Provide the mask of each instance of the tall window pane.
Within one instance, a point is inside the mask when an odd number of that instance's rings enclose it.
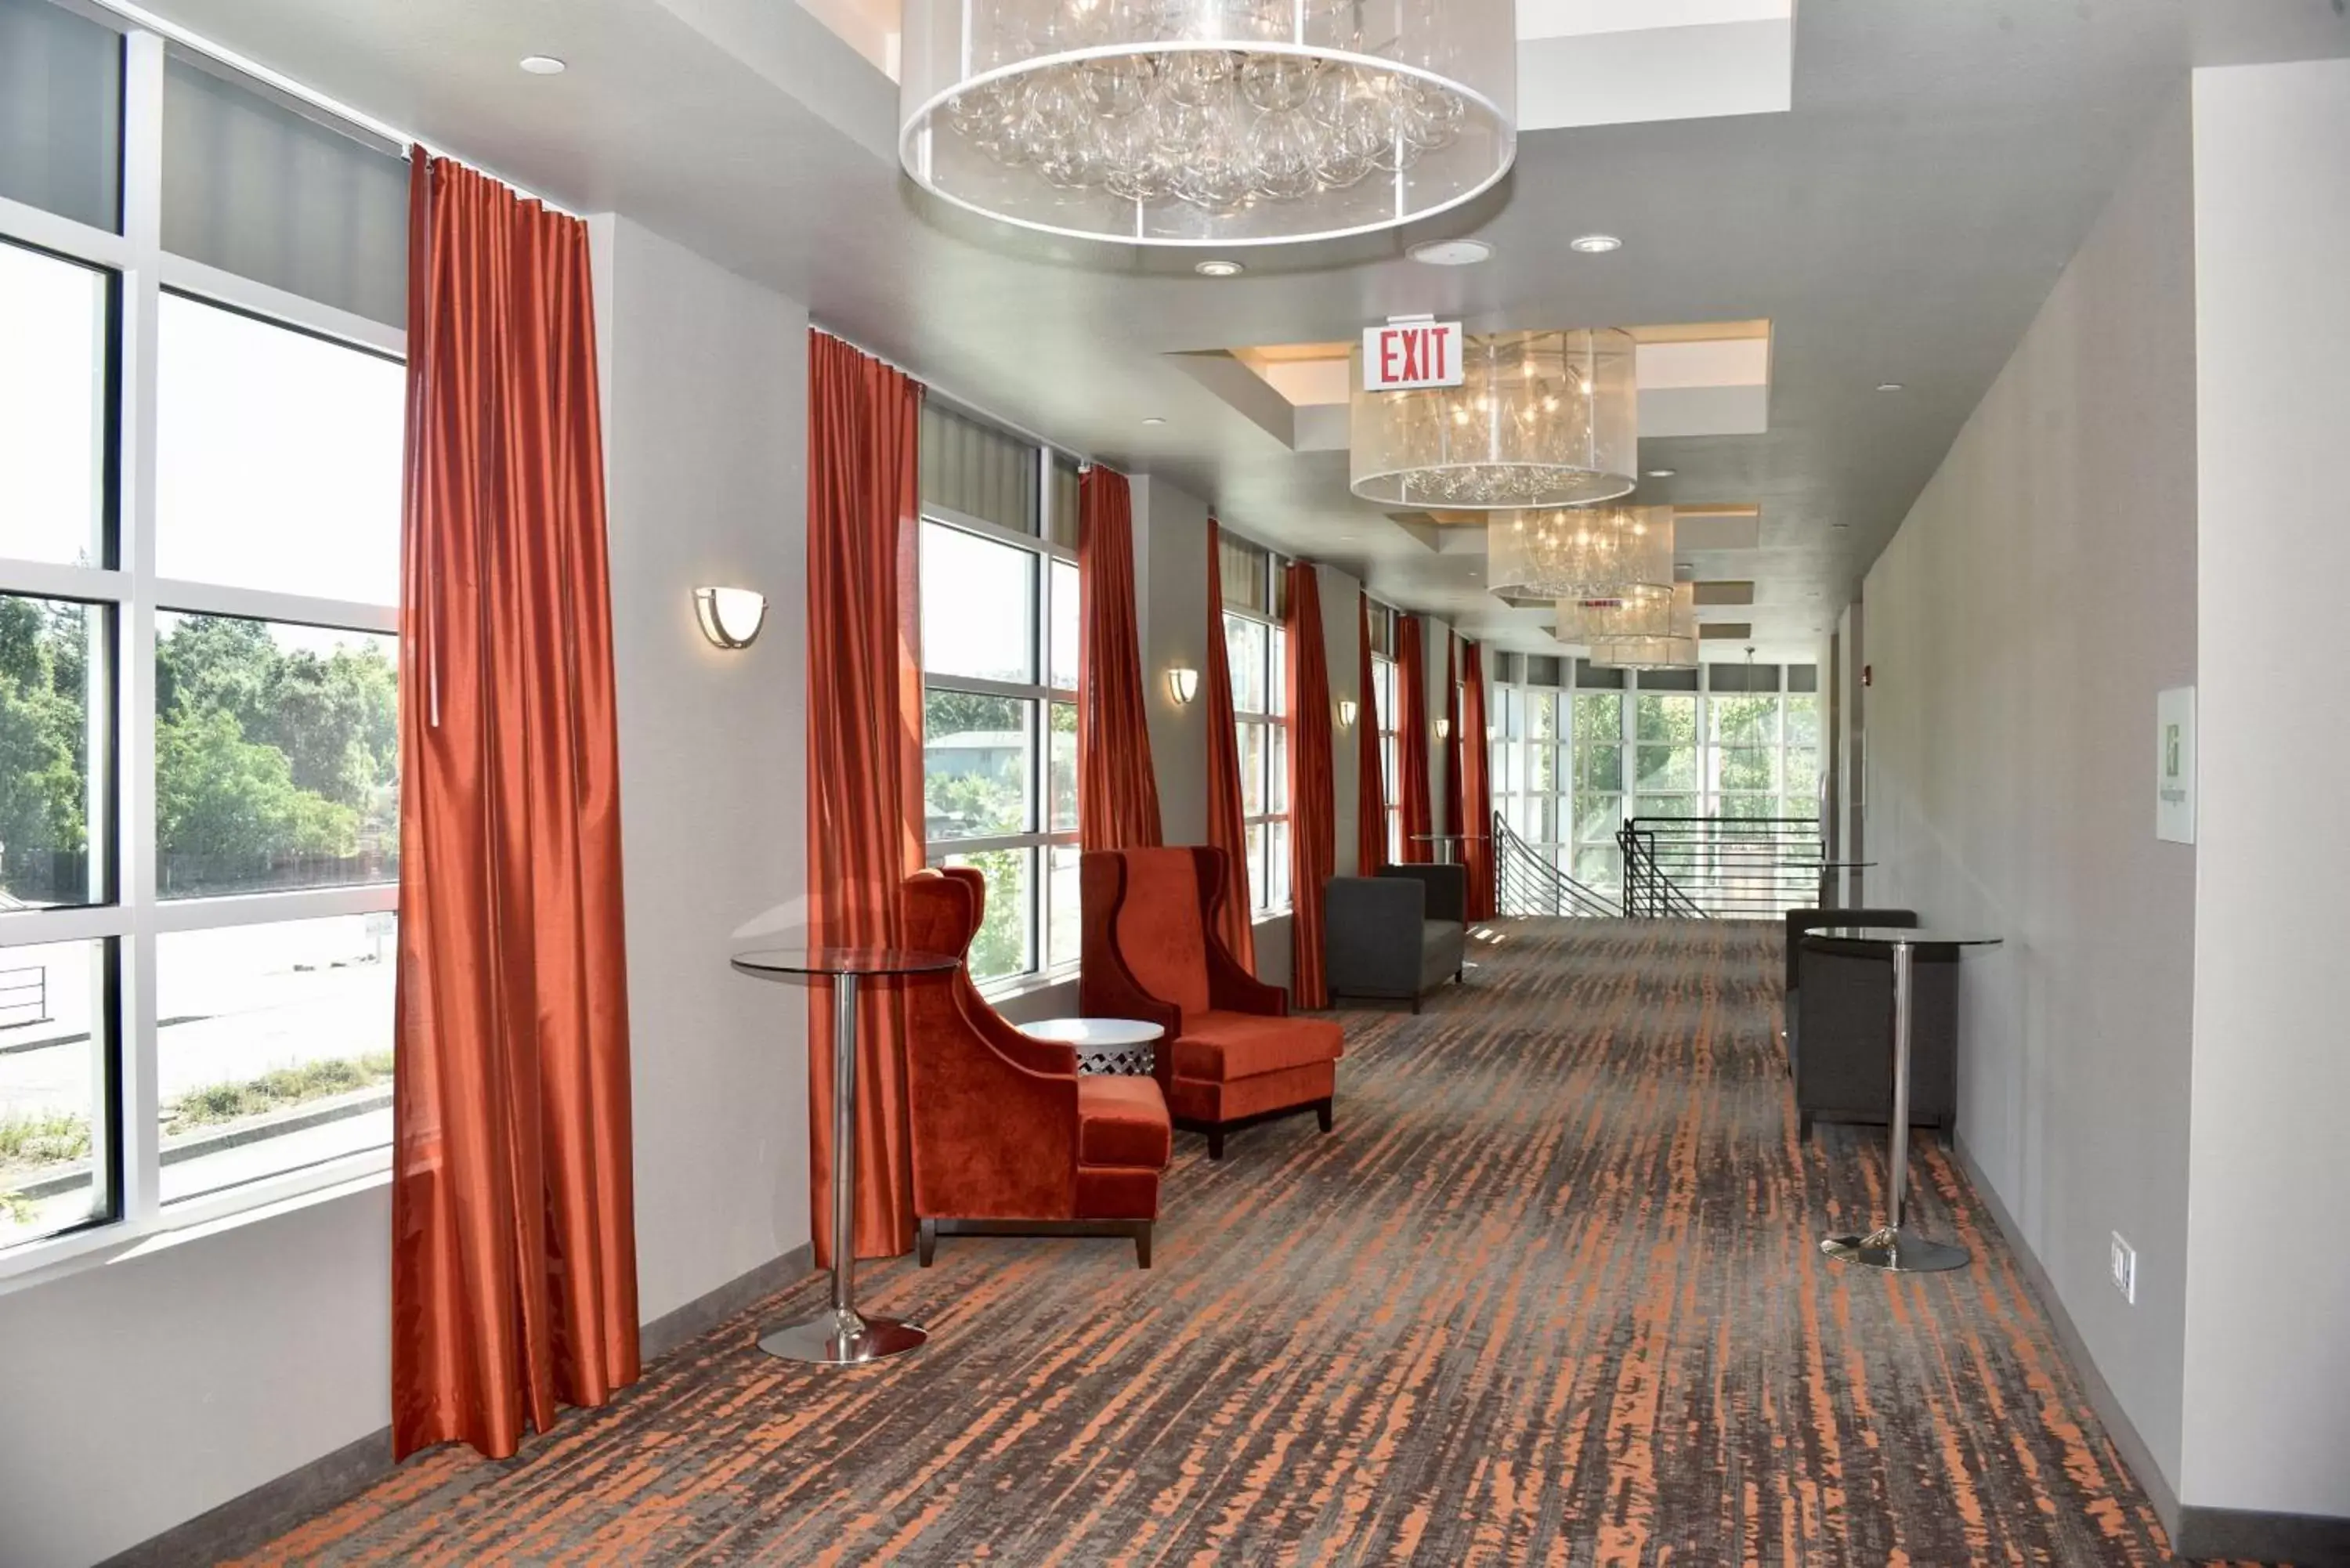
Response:
[[[161,1185],[164,1202],[179,1201],[390,1145],[397,917],[385,913],[163,934],[157,939],[158,1074],[161,1106]]]
[[[106,897],[106,859],[109,846],[108,755],[113,723],[108,667],[111,610],[68,601],[0,595],[0,910],[99,902]]]
[[[1077,688],[1081,638],[1080,611],[1080,579],[1077,566],[1072,562],[1055,559],[1050,564],[1051,620],[1049,638],[1049,684],[1061,691],[1074,691]]]
[[[1030,701],[933,688],[925,693],[925,758],[926,836],[933,842],[1018,836],[1033,830],[1029,783],[1033,776],[1031,726],[1034,705]]]
[[[161,300],[157,444],[157,568],[161,576],[380,605],[399,602],[404,370],[395,360],[168,292]]]
[[[1037,967],[1034,957],[1033,894],[1036,850],[1029,846],[948,855],[943,863],[949,867],[972,867],[980,870],[986,884],[982,924],[966,961],[973,981],[983,982],[1021,975]]]
[[[0,556],[65,564],[104,566],[111,277],[97,270],[0,241]]]
[[[934,674],[1025,684],[1036,680],[1036,556],[1030,552],[933,522],[922,530],[920,584],[923,668]]]
[[[164,898],[396,881],[398,874],[397,640],[390,636],[226,617],[165,612],[158,616],[156,771],[159,892]]]
[[[115,1025],[108,942],[92,940],[0,948],[0,1251],[101,1218],[111,1206],[111,1168],[106,1117],[108,1070]]]

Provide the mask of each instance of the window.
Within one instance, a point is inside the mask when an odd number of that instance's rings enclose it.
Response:
[[[1633,675],[1575,659],[1571,671],[1555,659],[1504,659],[1491,700],[1498,733],[1492,746],[1496,809],[1528,845],[1590,888],[1619,893],[1622,875],[1616,832],[1631,816],[1815,819],[1819,809],[1819,712],[1815,666],[1709,665],[1701,671],[1649,671]]]
[[[1076,688],[1079,634],[1074,466],[937,404],[925,404],[921,438],[920,611],[924,675],[925,835],[932,865],[976,867],[987,883],[986,907],[969,960],[974,980],[991,985],[1076,963],[1079,946]]]
[[[1401,845],[1397,663],[1395,657],[1397,639],[1397,612],[1385,605],[1374,604],[1370,607],[1375,712],[1380,748],[1382,776],[1387,818],[1388,857],[1391,863],[1401,861]]]
[[[1286,634],[1280,621],[1286,606],[1282,558],[1225,533],[1219,537],[1224,602],[1223,624],[1236,722],[1249,882],[1256,911],[1287,909],[1291,901],[1290,815],[1286,709]]]
[[[251,130],[192,157],[176,135],[161,38],[100,28],[43,0],[0,0],[0,100],[28,40],[57,71],[104,70],[105,90],[46,99],[82,118],[70,128],[0,115],[0,195],[45,208],[35,246],[0,221],[0,1271],[62,1231],[118,1223],[134,1232],[247,1206],[382,1166],[389,1142],[398,866],[398,587],[404,379],[400,299],[377,287],[359,313],[301,266],[265,278],[261,263],[173,248],[185,228],[118,223],[117,211],[201,211],[197,179],[281,213],[279,260],[312,255],[378,279],[404,276],[404,210],[380,196],[404,184],[405,161],[298,116],[302,160]],[[204,77],[213,109],[261,125],[290,117],[236,81]],[[165,158],[122,156],[124,117],[163,130]],[[329,167],[378,199],[338,204],[317,183]],[[74,161],[105,150],[108,186]],[[121,102],[131,79],[166,104]],[[134,1084],[154,1097],[140,1115],[123,1097]]]

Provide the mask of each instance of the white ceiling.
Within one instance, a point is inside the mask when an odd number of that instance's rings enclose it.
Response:
[[[1769,319],[1772,327],[1768,431],[1643,441],[1642,467],[1675,469],[1638,500],[1762,506],[1760,546],[1699,556],[1698,576],[1754,581],[1754,638],[1770,653],[1807,654],[1901,518],[2053,286],[2158,105],[2195,62],[2350,52],[2335,0],[1805,0],[1796,8],[1790,112],[1528,131],[1513,179],[1470,210],[1402,234],[1298,253],[1252,253],[1248,275],[1222,283],[1193,276],[1190,258],[1016,234],[936,207],[897,173],[894,89],[880,69],[797,5],[764,0],[147,0],[166,18],[577,211],[620,210],[727,265],[806,301],[816,321],[908,367],[943,391],[1082,453],[1168,479],[1209,499],[1236,531],[1363,572],[1378,592],[1514,647],[1544,647],[1540,614],[1510,610],[1478,589],[1475,554],[1442,553],[1347,494],[1344,452],[1295,452],[1169,358],[1186,351],[1346,339],[1386,315],[1430,310],[1480,329]],[[1498,247],[1487,265],[1436,270],[1400,258],[1406,243],[1469,232]],[[1579,257],[1565,241],[1596,229],[1627,241],[1615,255]],[[526,78],[514,62],[533,52],[566,57],[567,75]]]

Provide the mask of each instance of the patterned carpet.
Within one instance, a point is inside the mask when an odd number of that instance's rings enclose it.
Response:
[[[879,1264],[865,1274],[868,1302],[932,1328],[926,1351],[873,1369],[828,1376],[758,1355],[753,1324],[796,1314],[818,1299],[813,1281],[666,1358],[609,1410],[567,1414],[556,1432],[504,1464],[440,1449],[254,1558],[265,1563],[1123,1563],[2153,1564],[2170,1561],[2151,1508],[2111,1449],[2005,1249],[1956,1168],[1929,1144],[1916,1219],[1977,1253],[1968,1272],[1891,1279],[1824,1261],[1815,1239],[1877,1213],[1883,1164],[1877,1135],[1833,1128],[1800,1146],[1774,1033],[1778,938],[1763,926],[1518,922],[1426,1013],[1349,1012],[1335,1134],[1303,1117],[1243,1133],[1212,1168],[1199,1137],[1179,1137],[1154,1272],[1137,1272],[1124,1242],[944,1240],[935,1269]]]

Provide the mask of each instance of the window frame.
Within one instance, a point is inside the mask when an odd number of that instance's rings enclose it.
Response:
[[[111,281],[106,514],[95,566],[0,558],[0,593],[75,600],[111,609],[110,901],[0,912],[0,948],[99,940],[110,954],[112,1092],[101,1118],[125,1129],[96,1169],[102,1182],[114,1164],[111,1199],[89,1220],[0,1250],[0,1281],[70,1259],[390,1171],[390,1145],[347,1154],[164,1205],[161,1199],[156,946],[166,934],[398,911],[397,882],[167,899],[159,894],[156,806],[157,616],[175,611],[399,636],[400,607],[162,578],[156,573],[158,346],[161,296],[167,290],[346,347],[405,362],[406,331],[166,251],[161,243],[165,38],[134,26],[123,28],[120,232],[95,228],[12,199],[0,198],[0,239],[108,273]]]
[[[1392,652],[1379,649],[1395,648],[1398,613],[1393,607],[1374,600],[1370,607],[1373,628],[1374,720],[1380,749],[1388,863],[1401,863],[1400,784],[1398,703],[1399,661]]]
[[[1555,687],[1523,679],[1493,680],[1490,711],[1502,715],[1494,789],[1497,809],[1510,815],[1503,799],[1514,799],[1518,821],[1531,826],[1544,819],[1541,804],[1546,793],[1552,802],[1548,836],[1520,829],[1530,846],[1566,874],[1605,890],[1611,885],[1585,877],[1576,869],[1581,855],[1615,852],[1612,833],[1607,841],[1581,836],[1578,801],[1614,800],[1617,827],[1638,815],[1639,768],[1639,699],[1643,696],[1688,697],[1693,704],[1692,784],[1688,789],[1649,790],[1648,794],[1687,794],[1703,817],[1724,817],[1724,802],[1770,801],[1766,817],[1783,817],[1789,802],[1802,798],[1788,790],[1787,757],[1793,753],[1821,750],[1816,740],[1807,744],[1789,740],[1788,706],[1796,700],[1809,701],[1816,713],[1824,712],[1817,691],[1796,691],[1791,671],[1804,665],[1784,664],[1775,691],[1713,690],[1708,664],[1696,690],[1644,688],[1636,673],[1627,671],[1621,685],[1584,685],[1578,659],[1567,659],[1562,668],[1562,683]],[[1619,752],[1615,788],[1585,787],[1577,709],[1585,698],[1613,699],[1617,705],[1617,737],[1610,744]],[[1723,746],[1713,740],[1714,702],[1767,696],[1775,704],[1770,742],[1749,747]],[[1767,749],[1773,759],[1774,784],[1771,790],[1723,790],[1717,784],[1721,753]],[[1534,748],[1546,742],[1557,747],[1552,790],[1535,788]],[[1534,734],[1536,701],[1546,696],[1555,701],[1554,738],[1547,742]],[[1815,776],[1812,800],[1816,809],[1819,781]]]
[[[1274,899],[1276,844],[1285,850],[1292,842],[1294,802],[1289,799],[1288,756],[1294,735],[1287,706],[1287,636],[1284,576],[1288,558],[1226,531],[1223,538],[1257,555],[1262,602],[1270,608],[1261,611],[1235,600],[1229,581],[1221,610],[1224,621],[1263,626],[1265,656],[1261,676],[1265,700],[1263,710],[1243,708],[1239,698],[1239,670],[1227,670],[1233,679],[1236,754],[1243,767],[1252,752],[1245,740],[1253,729],[1262,732],[1257,753],[1264,771],[1259,784],[1258,801],[1266,809],[1243,815],[1243,846],[1252,831],[1261,831],[1263,863],[1249,867],[1252,919],[1263,920],[1290,913],[1295,906],[1288,865],[1282,864],[1278,879],[1286,896]],[[1280,811],[1270,809],[1276,797],[1283,803]],[[1246,800],[1246,780],[1243,780],[1243,799]]]
[[[918,583],[920,543],[933,524],[1025,553],[1031,578],[1029,647],[1034,680],[1024,683],[933,672],[925,661],[920,676],[925,702],[932,690],[1028,702],[1033,740],[1029,759],[1030,829],[1022,833],[962,839],[924,840],[925,865],[940,867],[951,857],[1010,850],[1028,852],[1032,859],[1026,910],[1028,965],[1021,971],[976,982],[983,994],[993,998],[1068,979],[1080,968],[1076,954],[1055,965],[1050,951],[1053,850],[1078,846],[1079,830],[1052,828],[1052,711],[1056,702],[1077,706],[1079,691],[1052,685],[1053,582],[1056,562],[1078,568],[1078,551],[1055,536],[1076,537],[1074,518],[1062,529],[1065,486],[1055,483],[1055,466],[1069,460],[1047,445],[1026,443],[1039,473],[1038,496],[1033,531],[1024,531],[924,500],[918,504]],[[972,423],[985,424],[948,405],[948,411]]]

